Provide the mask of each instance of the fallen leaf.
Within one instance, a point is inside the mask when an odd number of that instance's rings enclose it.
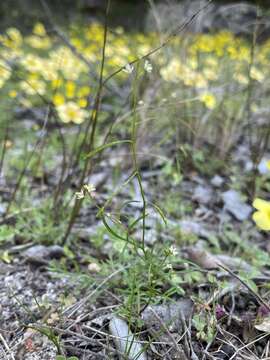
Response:
[[[126,322],[122,319],[116,316],[113,316],[109,324],[110,333],[114,336],[113,340],[119,352],[126,354],[125,359],[132,360],[146,360],[147,358],[142,346],[131,332]]]
[[[267,332],[265,333],[270,333],[270,317],[266,317],[266,319],[265,317],[261,324],[255,325],[255,328],[260,331]]]

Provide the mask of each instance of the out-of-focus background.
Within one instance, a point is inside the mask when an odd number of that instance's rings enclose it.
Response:
[[[0,4],[1,29],[12,26],[18,26],[24,31],[30,30],[33,23],[37,21],[48,21],[42,7],[42,1],[20,0],[9,0]],[[106,6],[106,0],[64,0],[60,1],[48,0],[47,3],[53,12],[54,17],[60,22],[64,24],[70,21],[95,19],[101,16]],[[130,30],[139,29],[143,29],[147,20],[148,11],[150,2],[142,0],[132,1],[134,0],[112,0],[112,9],[110,17],[110,23],[116,25],[120,25]],[[223,27],[225,23],[222,17],[222,12],[227,12],[227,18],[233,15],[228,16],[228,9],[234,5],[238,5],[240,1],[235,1],[213,0],[212,3],[217,15],[214,21],[215,26]],[[152,3],[160,7],[166,7],[169,13],[172,6],[183,5],[186,9],[195,8],[200,4],[203,4],[203,1],[188,1],[182,0],[174,1],[160,0]],[[261,6],[263,12],[267,12],[270,6],[269,0],[251,1],[241,2],[245,5]],[[246,16],[251,16],[252,9],[241,10],[246,14],[242,18],[243,21]],[[182,9],[182,15],[186,14]],[[180,14],[174,13],[175,16]]]

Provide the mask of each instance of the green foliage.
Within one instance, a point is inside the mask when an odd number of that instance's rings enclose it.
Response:
[[[15,233],[14,230],[14,228],[8,225],[1,225],[0,228],[0,244],[3,243],[7,242],[11,239],[12,239]]]
[[[203,312],[194,315],[192,319],[192,323],[196,330],[198,339],[199,339],[208,343],[210,343],[213,339],[215,335],[216,331],[216,319],[214,315],[208,312],[204,311],[201,311]]]
[[[163,199],[163,203],[164,209],[166,209],[167,216],[171,216],[175,218],[180,218],[184,216],[189,215],[192,213],[193,207],[192,203],[190,201],[184,200],[182,195],[179,191],[175,190],[175,192],[166,194],[165,198]],[[171,226],[170,228],[170,232],[172,233],[177,232],[181,232],[180,231],[176,226],[174,230]]]
[[[60,342],[60,338],[59,336],[55,334],[54,330],[47,326],[42,326],[36,325],[38,326],[33,325],[29,327],[37,331],[41,334],[47,337],[49,341],[50,341],[54,344],[56,348],[58,353],[62,352],[61,351]]]
[[[173,161],[168,159],[162,169],[162,171],[165,177],[165,180],[169,181],[173,185],[179,185],[182,180],[183,176],[181,173],[180,164],[178,163],[177,162],[175,166]]]
[[[21,211],[18,216],[15,229],[15,233],[21,238],[29,240],[46,245],[50,245],[60,243],[62,238],[65,227],[66,227],[67,214],[66,211],[68,210],[63,208],[60,212],[59,210],[60,217],[58,219],[55,215],[55,212],[52,206],[53,204],[52,199],[51,198],[47,199],[43,199],[40,203],[38,207],[32,207],[28,208],[28,211]]]
[[[179,152],[179,161],[182,166],[185,170],[191,168],[206,176],[212,176],[223,171],[224,171],[225,164],[224,160],[220,158],[216,152],[211,149],[211,146],[205,145],[202,149],[198,149],[195,147],[188,144],[184,144],[181,148]]]
[[[157,302],[173,296],[175,294],[179,294],[183,295],[184,291],[181,286],[181,280],[177,281],[174,271],[172,269],[172,265],[171,263],[175,257],[171,255],[170,250],[165,249],[161,252],[146,251],[145,255],[140,260],[136,261],[132,267],[127,269],[127,270],[123,275],[123,294],[125,294],[125,303],[123,311],[131,312],[135,309],[140,310],[140,306],[142,306],[148,302]],[[133,307],[134,303],[130,298],[135,299],[137,306]]]

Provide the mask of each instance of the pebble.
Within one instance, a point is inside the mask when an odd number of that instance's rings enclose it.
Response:
[[[234,216],[237,220],[242,221],[247,220],[249,217],[252,211],[252,207],[247,204],[243,201],[240,193],[232,189],[222,193],[222,197],[224,204],[224,209],[226,210]]]
[[[197,185],[194,191],[193,200],[194,200],[201,204],[209,204],[211,201],[213,196],[213,192],[211,188],[207,186],[201,185]]]
[[[221,176],[217,175],[216,175],[210,180],[212,181],[210,181],[213,186],[217,188],[219,188],[223,185],[224,181],[224,180]]]
[[[142,345],[138,341],[132,333],[127,325],[126,321],[117,316],[113,316],[110,321],[109,326],[110,333],[114,336],[113,340],[120,354],[125,354],[125,357],[121,356],[121,359],[132,360],[147,360],[147,356],[143,349]]]
[[[57,245],[48,246],[40,245],[34,245],[28,249],[24,251],[23,251],[22,255],[25,259],[27,262],[38,265],[47,264],[49,260],[53,259],[57,259],[64,255],[64,251],[63,248]]]

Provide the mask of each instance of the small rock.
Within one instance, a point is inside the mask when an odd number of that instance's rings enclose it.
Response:
[[[108,314],[104,314],[99,316],[98,316],[90,321],[89,320],[89,325],[94,325],[101,328],[102,327],[103,327],[106,321],[107,324],[108,320]]]
[[[4,214],[6,210],[6,206],[5,206],[2,204],[0,204],[0,215],[3,215]]]
[[[142,312],[141,317],[145,325],[150,328],[154,328],[158,331],[162,326],[161,322],[165,323],[170,329],[170,331],[181,331],[182,327],[182,318],[187,319],[192,315],[193,307],[193,302],[189,299],[183,298],[174,302],[170,302],[160,305],[150,305]]]
[[[218,262],[214,255],[213,255],[208,252],[202,247],[198,245],[190,247],[188,247],[185,249],[187,256],[188,259],[201,267],[201,268],[209,270],[212,269],[216,269],[220,266],[218,266]]]
[[[193,234],[198,236],[199,237],[206,238],[206,239],[210,237],[211,235],[209,231],[205,229],[203,225],[200,223],[193,220],[185,219],[186,220],[181,220],[179,224],[182,232],[186,233],[187,234]]]
[[[90,273],[97,273],[101,271],[101,269],[100,265],[94,262],[92,264],[91,262],[88,266],[88,269]]]
[[[74,234],[78,235],[80,239],[86,239],[88,240],[95,236],[100,228],[101,226],[102,228],[103,224],[101,221],[98,221],[95,225],[79,227],[74,227]]]
[[[150,245],[148,246],[153,246],[156,242],[158,238],[158,235],[156,230],[154,229],[150,229],[145,232],[145,244]]]
[[[63,248],[57,245],[49,246],[39,245],[35,245],[28,249],[23,252],[22,255],[26,260],[26,261],[30,263],[42,265],[43,264],[47,264],[49,260],[53,259],[57,259],[64,255],[64,253]]]
[[[110,333],[114,336],[113,340],[120,354],[122,353],[126,355],[126,357],[120,357],[128,360],[146,360],[147,358],[146,354],[143,350],[142,345],[137,341],[135,337],[131,332],[126,322],[122,319],[116,316],[113,316],[110,321],[109,326]]]
[[[197,185],[194,191],[193,200],[194,200],[201,204],[208,204],[211,202],[213,194],[213,192],[211,188],[206,186],[201,185]]]
[[[220,176],[219,175],[215,175],[211,180],[211,183],[214,187],[219,188],[223,185],[224,181],[224,179]]]
[[[249,264],[242,259],[237,257],[233,257],[228,255],[222,254],[212,254],[203,248],[202,244],[197,243],[195,246],[191,246],[186,248],[185,250],[187,254],[188,259],[205,269],[218,269],[220,264],[224,265],[228,268],[233,270],[237,269],[237,270],[241,269],[242,271],[251,272],[253,268]]]
[[[244,164],[244,170],[245,172],[249,172],[253,170],[254,166],[252,161],[251,160],[247,160]]]
[[[215,256],[217,260],[218,261],[226,266],[227,268],[232,269],[241,270],[247,272],[252,272],[252,266],[242,259],[243,258],[238,257],[234,257],[224,254],[217,254]]]
[[[258,166],[258,170],[261,175],[265,175],[270,174],[269,163],[269,158],[263,158],[260,162]]]
[[[92,184],[93,184],[94,187],[98,189],[101,186],[105,183],[108,178],[108,175],[106,171],[103,171],[103,172],[92,174],[87,181],[87,183]]]
[[[222,194],[222,198],[224,203],[224,208],[234,216],[237,220],[242,221],[247,220],[249,217],[252,211],[252,207],[248,205],[243,201],[240,193],[234,190],[228,190]]]

